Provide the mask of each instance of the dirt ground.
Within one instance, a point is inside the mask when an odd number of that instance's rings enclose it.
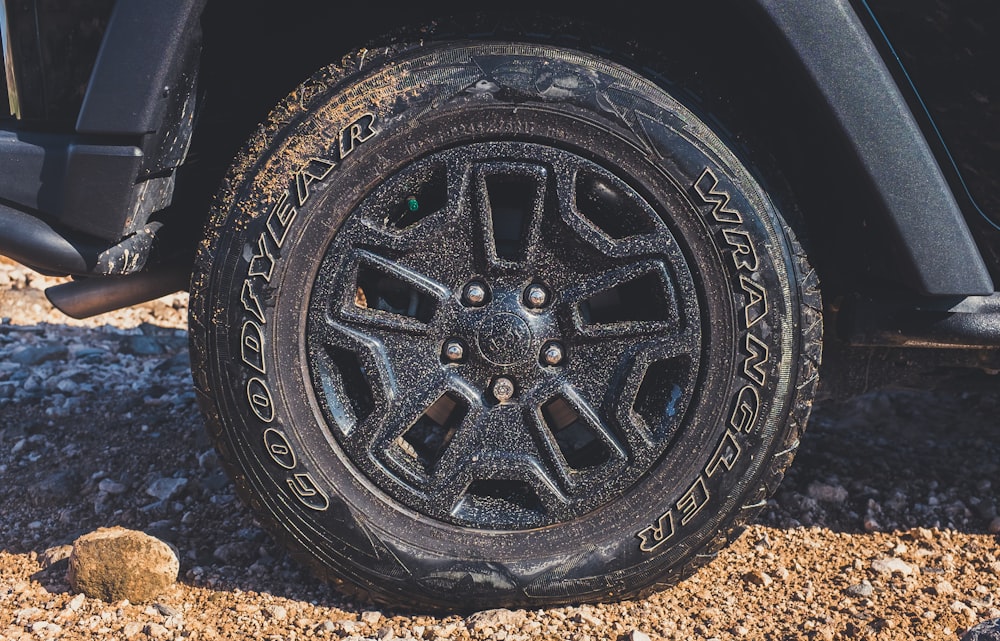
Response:
[[[185,327],[186,296],[179,294],[136,308],[79,322],[50,309],[40,291],[50,281],[4,261],[0,264],[0,639],[394,639],[751,639],[957,639],[975,623],[1000,617],[1000,519],[996,516],[1000,475],[1000,378],[977,372],[942,372],[924,389],[889,390],[819,403],[788,477],[757,523],[714,561],[676,587],[640,601],[532,611],[496,611],[445,617],[356,603],[312,577],[275,545],[238,501],[210,446],[191,389]],[[181,561],[180,581],[153,604],[107,603],[72,593],[65,579],[65,546],[82,533],[114,525],[145,531],[177,546]]]

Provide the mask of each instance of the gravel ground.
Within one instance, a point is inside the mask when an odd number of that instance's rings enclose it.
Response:
[[[191,389],[185,327],[186,295],[174,295],[142,306],[80,322],[50,309],[40,291],[51,280],[0,260],[0,565],[0,639],[396,639],[802,639],[957,639],[975,623],[1000,617],[1000,518],[996,517],[1000,475],[1000,379],[975,372],[944,372],[924,390],[891,390],[819,403],[790,474],[757,523],[712,563],[676,587],[640,601],[532,611],[495,610],[467,616],[437,616],[358,604],[313,578],[271,541],[237,500],[206,437]],[[81,534],[113,525],[144,531],[177,546],[181,565],[179,582],[152,604],[108,603],[72,593],[66,581],[66,546]]]

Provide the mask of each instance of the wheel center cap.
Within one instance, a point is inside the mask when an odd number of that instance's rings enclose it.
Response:
[[[532,340],[532,334],[528,325],[525,320],[513,313],[505,312],[489,316],[480,326],[477,338],[480,349],[485,358],[495,365],[509,365],[523,359],[529,353]]]

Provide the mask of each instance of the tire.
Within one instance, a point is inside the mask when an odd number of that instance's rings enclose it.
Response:
[[[212,437],[241,495],[272,534],[348,592],[384,602],[445,610],[541,606],[631,598],[677,582],[735,538],[774,491],[794,453],[815,392],[821,329],[817,281],[790,229],[751,172],[705,123],[658,85],[624,67],[583,52],[548,45],[454,41],[368,52],[317,73],[278,107],[235,163],[220,191],[193,274],[190,327],[196,385]]]

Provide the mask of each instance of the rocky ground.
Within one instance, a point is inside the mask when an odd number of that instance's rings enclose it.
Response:
[[[312,578],[272,542],[238,501],[207,440],[190,385],[185,327],[186,297],[178,294],[137,308],[80,322],[50,309],[40,291],[50,280],[0,261],[0,587],[0,639],[396,639],[806,639],[958,639],[976,623],[1000,617],[1000,518],[996,517],[1000,474],[1000,378],[974,372],[945,372],[924,390],[892,390],[819,403],[790,474],[757,523],[719,558],[676,587],[640,601],[533,611],[489,611],[466,616],[439,616],[358,604]],[[116,525],[150,533],[178,548],[181,579],[153,602],[110,603],[71,592],[66,577],[66,546],[81,534]]]

